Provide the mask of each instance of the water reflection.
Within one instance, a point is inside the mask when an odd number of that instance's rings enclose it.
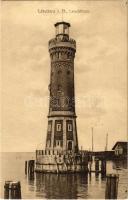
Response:
[[[28,188],[29,194],[33,194],[33,197],[39,199],[79,199],[77,198],[86,199],[97,199],[104,198],[105,192],[105,184],[106,176],[101,174],[102,173],[98,173],[80,174],[58,174],[60,175],[54,174],[46,174],[36,173],[31,176],[27,177]],[[113,163],[108,161],[107,166],[107,173],[117,173],[117,169],[120,176],[119,185],[119,189],[118,196],[121,197],[126,197],[127,191],[127,187],[126,181],[127,183],[126,177],[126,173],[128,172],[125,168],[127,162],[123,163],[123,167],[122,168],[122,163],[118,162]],[[119,170],[119,167],[121,167],[121,170]],[[115,167],[115,169],[112,168]]]
[[[36,174],[32,174],[27,176],[27,181],[29,185],[34,185],[35,175]]]
[[[63,198],[67,199],[86,198],[88,195],[88,177],[87,175],[79,174],[62,174],[58,175],[54,174],[38,174],[37,172],[36,177],[36,195],[38,198],[41,194],[46,197],[45,198],[51,199],[59,198],[59,199]]]

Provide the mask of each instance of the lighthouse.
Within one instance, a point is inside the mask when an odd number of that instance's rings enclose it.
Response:
[[[69,32],[70,24],[66,22],[57,22],[55,25],[55,38],[51,39],[48,44],[51,62],[51,68],[49,89],[50,97],[49,109],[48,120],[48,124],[46,144],[46,151],[51,149],[56,150],[71,151],[78,152],[78,145],[77,132],[76,121],[75,104],[74,81],[74,61],[76,49],[76,41],[69,37]]]
[[[75,96],[74,73],[74,61],[76,50],[76,41],[70,37],[69,32],[70,27],[70,23],[64,22],[63,21],[55,23],[55,36],[53,39],[49,40],[48,47],[49,52],[50,56],[50,82],[48,86],[49,92],[49,103],[48,120],[46,140],[45,150],[40,149],[36,150],[36,169],[35,167],[36,172],[47,172],[58,173],[81,172],[87,172],[88,169],[87,164],[87,156],[85,152],[79,151],[76,121],[75,102]]]

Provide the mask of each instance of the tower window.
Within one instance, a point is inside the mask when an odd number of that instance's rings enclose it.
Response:
[[[56,130],[59,131],[61,131],[62,127],[61,128],[61,124],[57,124],[56,126]]]
[[[61,85],[58,85],[58,91],[61,91]]]
[[[62,141],[58,140],[56,140],[55,144],[56,148],[58,146],[62,146]]]
[[[68,131],[72,131],[72,124],[68,124]]]
[[[72,120],[67,120],[67,121],[66,125],[67,123],[66,127],[67,135],[67,140],[73,140],[73,127]]]
[[[69,69],[67,72],[68,76],[70,73]]]
[[[63,72],[60,70],[59,69],[58,74],[61,74]]]
[[[72,150],[72,141],[69,141],[68,144],[68,150]]]
[[[54,137],[57,139],[55,140],[60,140],[63,136],[62,132],[63,130],[63,121],[61,120],[55,120],[55,133]],[[60,139],[58,139],[58,138],[59,138]]]
[[[61,59],[61,52],[59,52],[59,59]]]

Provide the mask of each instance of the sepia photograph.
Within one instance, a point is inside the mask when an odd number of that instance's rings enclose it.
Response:
[[[1,103],[1,109],[0,160],[0,199],[128,199],[128,164],[127,160],[128,154],[127,115],[127,21],[127,0],[42,0],[38,1],[34,0],[1,0],[1,7]]]

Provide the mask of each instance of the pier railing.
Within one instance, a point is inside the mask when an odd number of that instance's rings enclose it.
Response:
[[[76,152],[71,150],[65,150],[67,151],[61,150],[36,150],[36,157],[40,155],[62,155],[73,154],[77,154],[85,156],[88,156],[88,152],[86,151],[80,151]]]
[[[69,39],[65,41],[65,39],[63,40],[59,40],[55,38],[54,38],[50,40],[49,43],[49,49],[50,49],[56,46],[64,46],[68,47],[68,46],[74,49],[76,49],[76,41],[74,39],[70,38]]]

